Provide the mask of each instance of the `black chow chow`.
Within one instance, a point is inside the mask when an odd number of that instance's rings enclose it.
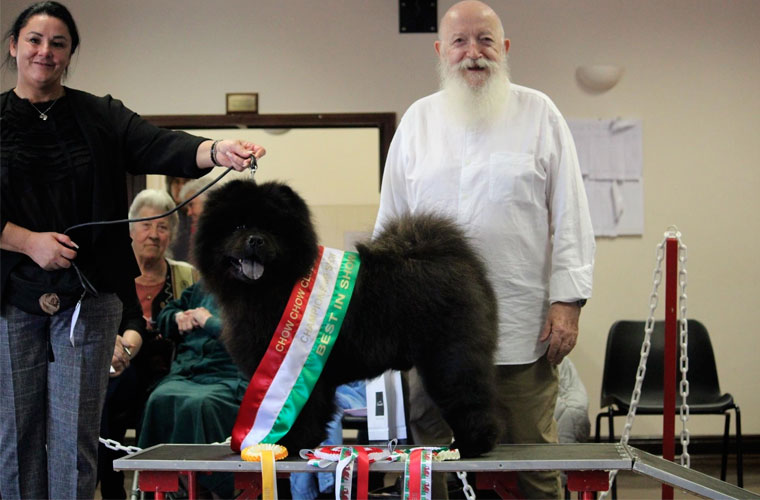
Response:
[[[389,223],[378,237],[357,246],[360,257],[359,273],[342,328],[325,367],[311,395],[290,431],[279,442],[291,450],[317,446],[324,438],[326,424],[334,412],[334,391],[339,384],[375,377],[390,369],[407,370],[416,366],[430,395],[455,434],[454,445],[463,457],[476,456],[491,450],[498,436],[494,410],[493,358],[497,335],[497,305],[483,263],[461,231],[452,221],[432,215],[404,216]],[[207,286],[220,304],[224,326],[222,340],[245,376],[251,377],[269,344],[295,283],[309,273],[318,253],[317,239],[306,202],[285,184],[233,180],[208,195],[195,240],[196,261]]]

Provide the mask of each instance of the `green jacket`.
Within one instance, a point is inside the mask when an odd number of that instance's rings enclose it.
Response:
[[[158,319],[158,327],[165,338],[177,338],[179,331],[174,317],[179,312],[200,307],[206,308],[213,316],[209,318],[203,328],[198,328],[182,336],[177,348],[175,359],[172,363],[170,374],[183,376],[199,383],[220,383],[227,384],[233,389],[238,389],[247,382],[240,374],[219,337],[222,329],[222,324],[218,314],[218,309],[212,296],[206,292],[200,282],[192,285],[183,292],[178,300],[171,301],[160,313]]]

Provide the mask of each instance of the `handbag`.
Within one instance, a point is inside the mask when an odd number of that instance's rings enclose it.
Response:
[[[22,261],[11,270],[4,295],[3,300],[27,313],[42,316],[51,316],[74,306],[83,296],[84,290],[73,268],[51,271],[47,271],[30,261]]]

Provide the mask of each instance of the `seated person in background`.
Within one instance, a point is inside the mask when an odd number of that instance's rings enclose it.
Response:
[[[148,333],[142,355],[135,362],[140,389],[143,393],[143,401],[150,389],[168,372],[177,339],[171,339],[162,333],[157,327],[156,321],[159,313],[169,301],[179,298],[183,290],[198,280],[198,272],[188,263],[167,258],[167,250],[177,230],[178,217],[175,212],[169,217],[130,224],[130,234],[133,248],[141,273],[135,280],[135,284],[143,315],[148,326]],[[175,203],[165,191],[146,189],[137,194],[130,208],[129,215],[130,219],[149,217],[161,214],[175,208]]]
[[[336,388],[335,401],[337,409],[335,414],[327,425],[327,436],[320,446],[339,445],[343,443],[343,429],[342,420],[345,410],[349,409],[366,407],[365,383],[364,380],[347,383]],[[317,498],[322,494],[328,494],[335,491],[335,474],[331,472],[323,473],[290,473],[290,490],[293,499],[312,500]]]
[[[588,441],[590,430],[590,422],[588,414],[589,403],[586,388],[570,358],[566,356],[558,366],[559,374],[559,391],[554,413],[554,418],[557,424],[559,443],[584,443]],[[567,476],[565,472],[559,472],[563,489],[567,486]]]
[[[219,338],[221,324],[213,298],[198,282],[185,290],[179,300],[171,301],[161,312],[158,319],[158,327],[166,338],[178,334],[183,338],[177,346],[176,356],[171,366],[170,374],[163,378],[149,396],[145,409],[138,445],[143,448],[162,443],[210,443],[223,441],[230,437],[248,382],[239,372]],[[233,485],[231,473],[198,477],[201,485],[224,498],[231,498]]]
[[[155,320],[159,312],[170,300],[178,298],[184,289],[197,280],[197,272],[187,263],[166,258],[166,251],[177,228],[177,213],[168,217],[147,221],[131,223],[129,229],[134,253],[141,273],[136,279],[131,300],[124,300],[123,318],[119,331],[124,334],[117,336],[112,361],[114,370],[111,374],[101,421],[100,437],[122,441],[128,428],[138,428],[139,418],[149,390],[168,372],[175,345],[157,330]],[[123,473],[112,469],[112,461],[124,453],[110,451],[101,444],[99,448],[98,473],[104,498],[125,498]],[[129,218],[133,219],[160,215],[176,207],[168,192],[147,189],[137,194],[129,209]]]
[[[177,211],[178,219],[178,225],[169,248],[169,255],[176,260],[189,261],[190,237],[190,219],[185,208]],[[167,191],[173,200],[178,206],[181,203],[179,195],[182,188],[190,179],[180,177],[166,176],[166,187]]]
[[[193,239],[199,218],[203,210],[203,205],[209,191],[206,191],[194,198],[183,208],[189,221],[188,250],[189,261],[193,262]],[[177,203],[182,203],[193,197],[211,181],[204,177],[186,182],[179,192]]]

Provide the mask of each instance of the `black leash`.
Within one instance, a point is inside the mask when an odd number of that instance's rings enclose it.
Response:
[[[118,220],[89,222],[75,225],[66,229],[62,234],[67,234],[73,230],[85,227],[116,224],[123,223],[131,223],[147,221],[163,218],[169,216],[182,208],[209,189],[218,182],[233,169],[229,168],[192,196],[174,208],[165,213],[153,216],[131,219],[127,218]],[[71,263],[75,270],[82,286],[86,293],[88,292],[97,297],[98,293],[96,289],[78,268],[73,259]],[[256,156],[251,155],[250,173],[252,179],[258,168]]]

